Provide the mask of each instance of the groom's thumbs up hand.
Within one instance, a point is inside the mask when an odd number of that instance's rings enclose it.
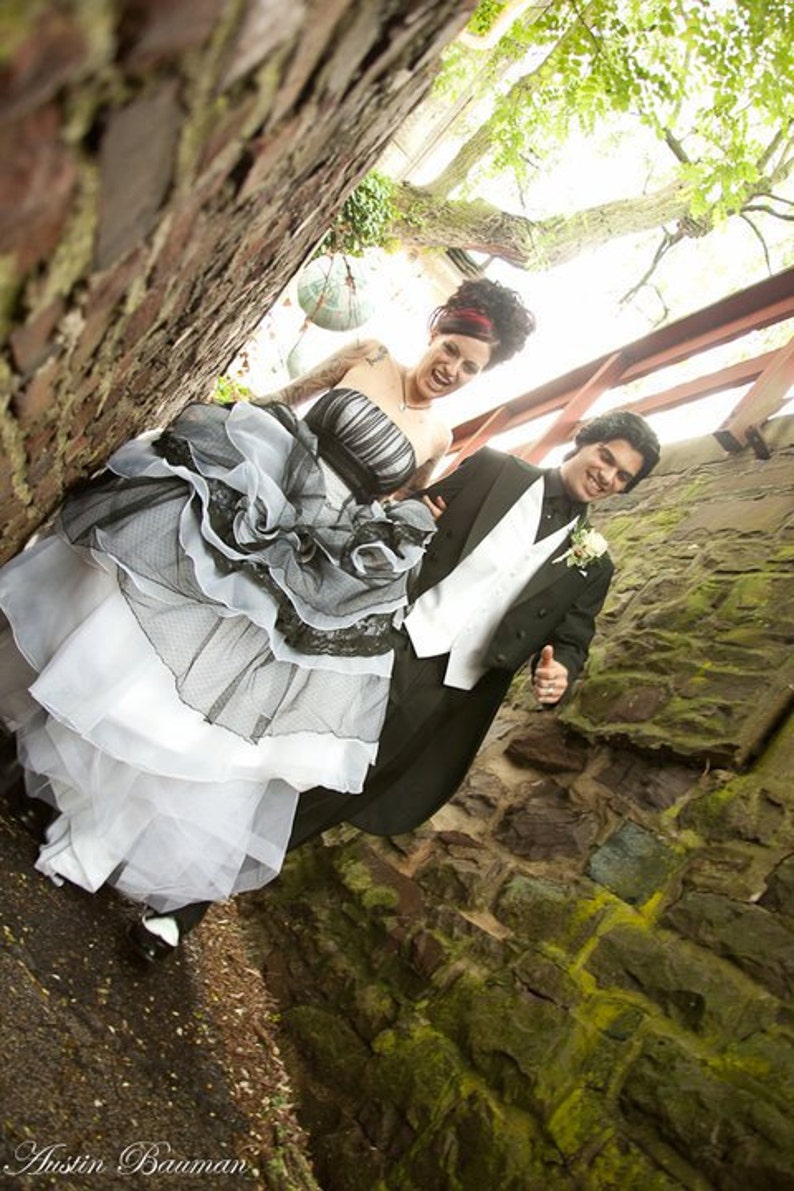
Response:
[[[554,659],[554,651],[551,645],[547,644],[542,649],[538,659],[533,679],[533,692],[538,701],[545,704],[556,704],[565,692],[568,684],[568,673],[566,667]]]

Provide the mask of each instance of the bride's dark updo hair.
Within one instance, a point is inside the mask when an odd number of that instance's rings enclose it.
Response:
[[[492,346],[491,355],[484,371],[509,359],[522,349],[528,336],[535,330],[535,319],[516,292],[488,278],[465,280],[446,303],[433,311],[429,323],[431,332],[463,335],[478,339]]]

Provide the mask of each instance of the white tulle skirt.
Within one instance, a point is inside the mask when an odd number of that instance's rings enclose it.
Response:
[[[302,539],[295,549],[310,596],[290,605],[286,619],[279,611],[286,583],[273,592],[258,579],[294,566],[278,529],[307,487],[306,472],[294,486],[296,437],[260,411],[243,412],[244,429],[261,438],[243,449],[249,474],[262,489],[259,450],[264,445],[278,512],[270,517],[261,552],[247,540],[243,563],[215,516],[210,528],[203,467],[169,463],[139,439],[113,457],[110,488],[91,489],[66,528],[44,537],[0,570],[0,606],[8,619],[0,636],[0,716],[16,735],[31,794],[52,801],[58,812],[36,866],[56,881],[67,879],[92,892],[108,881],[124,895],[164,912],[194,901],[217,900],[267,883],[281,868],[299,793],[317,784],[356,794],[375,755],[388,692],[391,655],[384,626],[404,601],[405,579],[422,554],[422,516],[399,550],[388,582],[381,555],[375,580],[359,567],[355,610],[345,609],[332,589],[339,566],[326,542],[319,561]],[[321,540],[329,503],[328,476],[314,459],[311,485],[324,484],[315,538]],[[354,647],[363,607],[373,609],[377,632],[363,630],[364,649]],[[127,480],[144,500],[130,512]],[[295,627],[309,623],[309,647]],[[278,557],[271,568],[264,554],[275,545]],[[369,519],[385,516],[378,506],[369,506]],[[350,548],[342,582],[350,583]],[[227,437],[226,419],[211,428]],[[353,507],[354,520],[362,521],[361,505]]]

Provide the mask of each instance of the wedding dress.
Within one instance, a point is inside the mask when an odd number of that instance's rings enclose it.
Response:
[[[168,429],[130,441],[112,456],[104,472],[68,498],[53,529],[0,570],[0,605],[8,621],[0,637],[0,716],[15,733],[30,795],[52,802],[58,812],[36,866],[58,882],[65,878],[91,891],[108,881],[123,894],[163,913],[189,902],[215,900],[267,883],[281,868],[299,792],[319,784],[356,796],[377,751],[392,665],[391,636],[406,601],[406,585],[434,525],[421,501],[381,502],[416,470],[413,449],[398,427],[362,393],[338,388],[319,398],[303,421],[285,406],[190,405]]]

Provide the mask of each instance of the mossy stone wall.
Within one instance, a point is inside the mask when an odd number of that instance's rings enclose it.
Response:
[[[520,680],[461,791],[433,821],[411,835],[380,842],[344,827],[292,855],[279,882],[240,901],[245,923],[294,1044],[293,1062],[322,1186],[329,1191],[475,1191],[496,1186],[506,1191],[672,1191],[778,1191],[794,1185],[794,734],[792,683],[794,419],[783,418],[764,429],[775,449],[771,459],[725,455],[709,439],[667,451],[658,475],[597,517],[620,567],[586,677],[568,707],[555,713],[537,711]]]
[[[431,84],[442,48],[465,23],[473,0],[97,0],[7,0],[0,8],[0,511],[4,534],[0,562],[13,554],[57,504],[68,484],[98,467],[122,440],[175,414],[188,400],[207,400],[215,382],[323,234],[336,210]]]

